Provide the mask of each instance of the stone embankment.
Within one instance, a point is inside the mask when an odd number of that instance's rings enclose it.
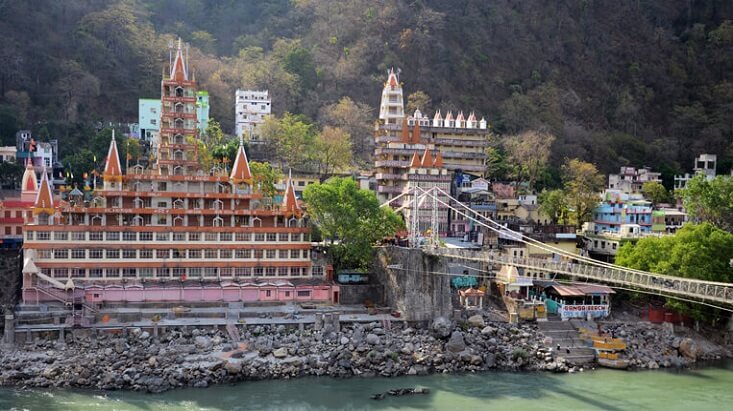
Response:
[[[285,379],[309,375],[334,377],[422,375],[432,373],[456,373],[492,370],[545,370],[557,372],[575,371],[559,356],[555,359],[546,339],[533,324],[514,325],[487,321],[486,317],[474,316],[458,326],[442,318],[435,320],[429,328],[417,329],[394,323],[388,330],[378,324],[328,326],[318,331],[307,327],[302,330],[277,326],[239,326],[239,343],[232,343],[227,332],[216,329],[174,329],[155,337],[146,331],[131,328],[126,336],[105,333],[93,338],[89,329],[66,333],[65,341],[38,340],[0,353],[0,384],[33,387],[73,387],[112,390],[122,389],[158,392],[181,387],[198,387],[246,380]],[[641,337],[630,337],[641,366],[649,357],[661,365],[668,365],[663,358],[656,358],[650,352],[657,349],[656,344],[669,344],[663,352],[676,344],[674,339],[661,340],[655,333],[618,325],[615,333],[647,332]],[[682,352],[686,349],[681,339],[677,351]]]

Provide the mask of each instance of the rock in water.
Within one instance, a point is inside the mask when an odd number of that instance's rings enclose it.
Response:
[[[463,335],[460,331],[454,331],[451,335],[450,339],[445,345],[445,349],[450,352],[457,353],[465,350],[466,346]]]
[[[486,326],[485,322],[482,316],[478,314],[470,317],[469,317],[467,321],[469,325],[473,327],[482,328]]]

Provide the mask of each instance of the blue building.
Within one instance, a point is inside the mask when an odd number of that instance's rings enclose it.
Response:
[[[151,142],[156,140],[160,129],[161,99],[139,99],[139,122],[138,120],[140,137],[143,141]]]
[[[196,104],[198,125],[197,125],[200,134],[204,134],[208,126],[210,106],[209,105],[209,95],[207,91],[197,91],[197,100]]]
[[[650,202],[643,200],[632,200],[630,201],[607,201],[601,204],[593,210],[593,214],[594,230],[599,233],[604,232],[619,233],[621,225],[626,224],[634,224],[639,225],[641,232],[650,232],[652,227],[652,208]]]

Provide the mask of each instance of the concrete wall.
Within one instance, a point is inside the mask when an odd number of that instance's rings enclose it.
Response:
[[[372,303],[381,305],[384,304],[384,286],[380,284],[356,284],[348,285],[342,284],[340,287],[340,303],[348,305],[361,305],[367,300],[371,301]]]
[[[377,249],[371,272],[375,277],[376,282],[384,286],[385,304],[401,312],[404,319],[408,321],[430,321],[439,315],[448,317],[452,314],[450,277],[446,275],[437,275],[432,273],[449,273],[448,263],[442,258],[424,254],[421,250],[390,246]],[[394,264],[401,264],[401,269],[387,267]]]

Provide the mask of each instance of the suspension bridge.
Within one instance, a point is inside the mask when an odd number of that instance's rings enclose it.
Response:
[[[399,210],[408,210],[409,243],[411,247],[419,247],[422,242],[419,229],[421,216],[430,213],[430,236],[424,246],[424,251],[428,254],[456,260],[470,261],[502,266],[507,265],[534,271],[542,271],[557,275],[563,275],[578,279],[602,282],[616,288],[644,292],[710,306],[728,311],[733,311],[733,284],[678,277],[637,270],[596,260],[561,249],[529,237],[520,232],[510,230],[504,225],[473,210],[453,197],[440,187],[425,188],[413,187],[400,195],[386,202],[382,206],[391,205],[403,197],[407,199],[400,205]],[[438,208],[451,210],[458,215],[498,234],[509,235],[512,240],[535,247],[549,253],[553,258],[516,257],[505,255],[495,250],[483,251],[458,252],[450,248],[442,247],[438,237]]]

